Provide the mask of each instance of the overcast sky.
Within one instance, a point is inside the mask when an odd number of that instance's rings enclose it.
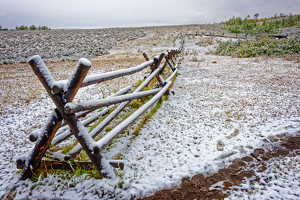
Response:
[[[194,24],[219,22],[228,19],[233,16],[239,16],[244,17],[248,15],[252,17],[255,13],[259,13],[261,17],[265,17],[274,16],[275,13],[296,14],[300,14],[300,0],[0,0],[0,26],[8,28],[14,28],[21,25],[45,25],[54,28],[70,28],[75,27],[79,28],[127,26],[171,25],[184,24]]]

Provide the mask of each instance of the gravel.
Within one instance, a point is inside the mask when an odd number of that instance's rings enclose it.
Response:
[[[29,57],[38,54],[44,59],[42,60],[51,62],[69,60],[76,60],[82,57],[90,58],[108,54],[110,49],[125,40],[130,41],[145,36],[145,34],[141,29],[135,28],[122,28],[122,32],[119,28],[112,28],[110,29],[76,30],[60,30],[38,31],[10,31],[0,32],[0,64],[9,64],[26,62]]]

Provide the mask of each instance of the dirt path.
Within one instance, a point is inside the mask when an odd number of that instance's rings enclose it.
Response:
[[[284,136],[272,137],[272,141],[265,144],[263,148],[255,149],[251,154],[240,159],[236,159],[226,168],[221,169],[216,173],[205,176],[201,174],[193,176],[191,179],[187,178],[182,179],[180,186],[160,191],[149,197],[141,198],[144,200],[169,199],[177,199],[175,200],[184,199],[221,199],[226,197],[230,194],[227,192],[231,186],[237,186],[241,184],[244,178],[250,178],[254,181],[258,181],[259,177],[256,176],[255,171],[262,172],[266,170],[266,165],[271,158],[298,155],[300,154],[300,136],[292,136],[288,137]],[[224,187],[220,190],[211,186],[219,182],[222,182]]]

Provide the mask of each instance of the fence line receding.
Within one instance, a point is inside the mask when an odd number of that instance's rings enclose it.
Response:
[[[43,85],[56,107],[52,112],[43,128],[37,131],[32,132],[29,137],[30,141],[35,142],[34,148],[27,154],[22,156],[17,159],[17,168],[22,169],[21,178],[23,180],[28,178],[35,174],[42,165],[48,168],[59,169],[71,169],[69,160],[76,157],[83,149],[91,161],[87,162],[79,161],[72,161],[72,166],[85,166],[89,168],[93,165],[102,176],[114,177],[112,167],[124,168],[124,162],[117,160],[106,161],[102,156],[102,150],[141,115],[167,93],[177,72],[184,41],[182,41],[180,48],[163,53],[151,59],[146,52],[143,55],[146,61],[138,66],[91,76],[86,76],[91,66],[91,62],[83,58],[79,60],[69,79],[61,81],[56,81],[41,58],[40,56],[33,56],[29,61],[30,66]],[[132,92],[133,87],[129,86],[106,98],[102,99],[97,99],[76,104],[72,102],[78,90],[82,87],[98,83],[133,74],[147,68],[151,68],[151,73],[145,77],[143,82]],[[145,97],[152,98],[145,103],[123,121],[113,128],[97,141],[95,139],[125,108],[132,100]],[[47,150],[67,139],[73,135],[79,143],[75,145],[66,154],[62,153],[56,154],[51,161],[51,154],[44,159]],[[143,91],[153,79],[156,79],[159,88]],[[89,132],[86,127],[101,117],[104,119]],[[172,74],[164,80],[162,74],[168,66]],[[113,109],[111,105],[115,105]]]

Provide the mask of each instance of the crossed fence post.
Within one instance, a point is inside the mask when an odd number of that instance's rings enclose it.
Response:
[[[112,161],[109,163],[101,156],[101,150],[148,108],[156,102],[162,95],[166,93],[171,85],[170,81],[178,71],[177,66],[173,66],[168,59],[182,51],[183,44],[180,51],[174,49],[166,55],[162,53],[151,61],[147,53],[143,54],[147,62],[131,69],[122,70],[117,73],[109,73],[94,77],[86,77],[87,73],[91,66],[91,62],[86,59],[80,59],[67,82],[56,82],[52,75],[42,60],[40,56],[35,56],[30,59],[29,63],[37,77],[41,82],[54,103],[56,107],[52,112],[43,128],[38,132],[30,133],[30,140],[36,143],[30,154],[22,157],[17,160],[17,166],[22,166],[23,170],[20,179],[23,180],[28,178],[35,174],[41,163],[46,151],[54,141],[55,144],[73,134],[79,142],[70,152],[69,156],[64,157],[65,161],[79,154],[82,149],[85,151],[99,173],[105,176],[114,177],[115,175],[109,164],[113,165]],[[143,69],[148,66],[151,66],[151,72],[144,82],[129,95],[125,95],[121,98],[110,98],[109,101],[101,100],[97,101],[97,105],[89,105],[81,108],[79,105],[74,105],[72,101],[80,87],[127,75]],[[136,111],[131,118],[124,121],[107,134],[99,141],[95,142],[94,139],[133,99],[156,94],[152,99]],[[87,131],[84,126],[92,121],[91,119],[80,122],[78,118],[102,106],[110,101],[109,105],[121,102],[103,121],[89,133]],[[155,89],[148,91],[141,92],[150,82],[155,76],[162,87],[161,89]],[[168,63],[173,71],[171,76],[165,80],[160,75]],[[62,125],[63,120],[65,125],[69,126],[69,130],[62,128],[65,136],[53,140],[57,131]],[[125,87],[118,95],[122,94],[129,90]],[[85,110],[84,112],[75,114],[79,110]],[[161,64],[163,58],[167,61]],[[102,113],[109,111],[104,109]]]
[[[28,159],[24,160],[19,160],[16,162],[24,162],[24,168],[21,174],[21,180],[27,179],[29,177],[37,170],[46,151],[50,145],[53,138],[57,130],[60,126],[63,119],[68,124],[72,132],[88,155],[90,159],[94,164],[98,172],[103,175],[109,175],[108,170],[104,171],[101,165],[102,158],[101,154],[95,154],[89,144],[93,144],[93,139],[88,134],[81,122],[78,119],[75,114],[66,114],[64,110],[65,104],[72,101],[86,76],[91,64],[87,59],[80,59],[65,87],[61,90],[53,89],[57,87],[57,83],[48,69],[42,60],[40,56],[35,56],[30,59],[29,63],[34,72],[43,85],[49,95],[56,106],[56,109],[51,114],[45,126],[38,136],[37,142]],[[53,90],[57,90],[54,93]]]
[[[156,70],[159,66],[162,60],[165,56],[164,52],[163,54],[162,52],[158,58],[156,56],[154,59],[154,63],[151,67],[151,73]],[[156,74],[156,78],[158,81],[160,86],[164,86],[165,82],[161,76],[160,73],[158,73]],[[145,52],[144,51],[143,55],[146,61],[149,61],[150,59],[149,55]]]

